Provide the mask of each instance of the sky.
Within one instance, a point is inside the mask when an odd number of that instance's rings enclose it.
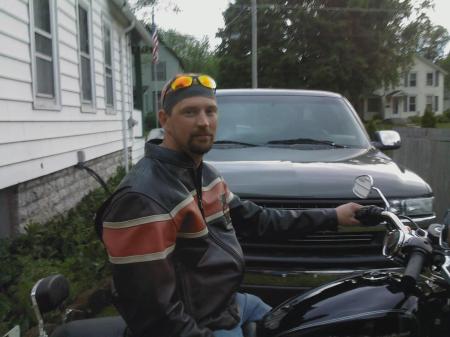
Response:
[[[161,0],[162,5],[158,6],[155,11],[155,21],[158,26],[164,29],[174,29],[181,33],[195,36],[197,39],[201,39],[205,36],[207,36],[212,47],[217,46],[221,40],[214,37],[219,28],[223,28],[224,24],[222,13],[228,6],[231,0]],[[443,25],[450,33],[450,0],[434,0],[435,5],[435,9],[428,12],[429,17],[434,24]],[[180,13],[174,13],[170,7],[175,4],[180,9]],[[447,53],[450,49],[450,43],[446,47]]]

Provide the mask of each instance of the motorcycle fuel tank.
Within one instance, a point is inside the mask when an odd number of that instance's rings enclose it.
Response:
[[[369,337],[409,337],[420,336],[419,325],[419,298],[415,295],[405,293],[400,284],[400,275],[395,275],[378,272],[373,272],[344,279],[328,284],[289,300],[271,311],[265,318],[263,322],[263,336],[296,337]]]

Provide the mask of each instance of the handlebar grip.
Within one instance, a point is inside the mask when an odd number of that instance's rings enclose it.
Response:
[[[383,220],[381,214],[384,210],[377,206],[371,205],[369,206],[364,206],[355,212],[355,218],[360,221],[363,225],[369,226],[373,226],[377,225]]]
[[[425,252],[419,249],[416,249],[412,251],[402,279],[402,282],[407,286],[414,286],[422,270],[425,260]]]

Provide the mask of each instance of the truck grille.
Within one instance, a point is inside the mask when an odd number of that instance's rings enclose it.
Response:
[[[338,232],[318,232],[298,238],[246,238],[241,240],[248,267],[269,267],[273,268],[286,267],[316,268],[345,267],[349,268],[362,267],[383,267],[390,264],[381,254],[382,242],[384,237],[385,227],[381,225],[372,228],[354,226],[348,227],[341,227]],[[256,199],[250,200],[259,205],[267,208],[288,209],[334,208],[348,202],[354,202],[364,205],[376,205],[382,207],[383,203],[380,199],[366,200],[306,200]]]

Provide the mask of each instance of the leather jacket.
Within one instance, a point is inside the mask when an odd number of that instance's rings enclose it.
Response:
[[[135,337],[160,336],[200,337],[213,335],[212,331],[220,329],[231,329],[240,321],[235,296],[243,279],[244,265],[243,253],[235,233],[236,228],[245,235],[275,235],[280,232],[286,232],[290,235],[301,235],[319,229],[335,230],[337,221],[335,209],[319,209],[300,211],[286,211],[262,208],[249,201],[243,201],[229,190],[224,180],[213,167],[204,162],[196,169],[192,160],[183,154],[147,142],[145,157],[135,165],[103,208],[99,216],[103,225],[100,232],[112,266],[114,283],[118,296],[115,304]]]

